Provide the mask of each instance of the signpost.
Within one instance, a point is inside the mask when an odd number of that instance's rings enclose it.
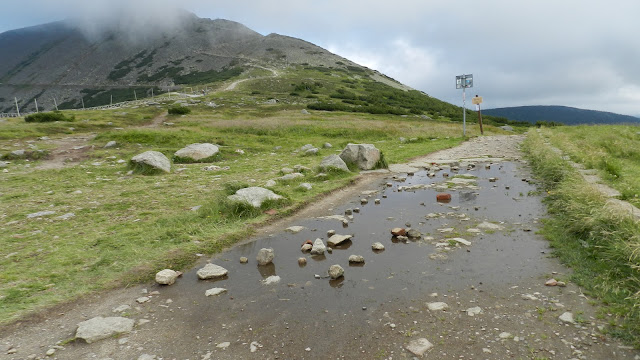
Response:
[[[465,89],[473,87],[473,75],[471,74],[466,75],[465,74],[456,76],[456,89],[463,89],[463,136],[466,136],[466,96]]]
[[[478,111],[478,115],[480,128],[481,133],[483,136],[483,127],[481,113],[480,105],[483,101],[483,98],[477,95],[473,98],[472,99],[472,103],[476,105],[476,110]]]

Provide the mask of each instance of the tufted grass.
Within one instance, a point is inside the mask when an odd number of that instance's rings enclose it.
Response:
[[[630,215],[613,210],[606,206],[606,199],[585,182],[580,175],[557,154],[544,144],[542,136],[534,132],[530,132],[524,147],[535,171],[548,195],[545,199],[550,217],[544,221],[543,233],[550,241],[556,255],[573,270],[571,280],[584,288],[587,294],[600,300],[605,307],[600,311],[602,316],[613,316],[609,322],[610,326],[606,331],[640,349],[640,224]],[[565,144],[568,148],[574,144]]]

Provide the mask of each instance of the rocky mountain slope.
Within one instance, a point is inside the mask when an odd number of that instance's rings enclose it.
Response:
[[[303,40],[276,34],[262,35],[236,22],[220,19],[214,20],[199,18],[192,14],[181,14],[179,25],[165,31],[136,34],[115,27],[102,31],[99,36],[89,36],[69,20],[0,33],[0,106],[0,112],[15,112],[14,98],[17,98],[21,111],[35,111],[34,98],[38,100],[40,110],[54,108],[53,99],[64,108],[81,107],[81,97],[85,101],[105,89],[129,89],[139,87],[139,93],[150,92],[151,88],[165,91],[177,85],[209,83],[237,76],[253,65],[276,67],[295,65],[364,69],[359,65]]]

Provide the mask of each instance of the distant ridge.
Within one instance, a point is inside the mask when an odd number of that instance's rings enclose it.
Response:
[[[624,123],[631,124],[640,124],[640,118],[608,112],[582,109],[564,106],[529,106],[511,107],[488,109],[483,110],[483,114],[501,117],[516,121],[525,121],[531,123],[535,123],[539,121],[556,122],[568,125],[591,124],[620,124]]]

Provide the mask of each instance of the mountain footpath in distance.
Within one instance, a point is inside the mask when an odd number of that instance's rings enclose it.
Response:
[[[506,118],[513,121],[524,121],[534,124],[538,122],[551,122],[560,123],[568,125],[593,124],[640,124],[640,118],[632,116],[600,111],[581,109],[564,106],[521,106],[517,107],[510,107],[490,109],[484,109],[482,114]]]

